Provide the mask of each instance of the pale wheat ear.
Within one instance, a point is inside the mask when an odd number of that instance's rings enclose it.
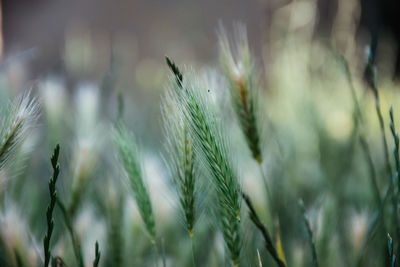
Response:
[[[152,243],[155,245],[156,241],[156,237],[155,222],[150,197],[147,188],[143,179],[143,174],[140,161],[139,152],[133,135],[129,133],[127,129],[121,123],[118,127],[113,129],[113,135],[114,143],[118,153],[118,158],[129,179],[130,185],[137,205],[142,218],[145,224],[146,229]]]
[[[224,74],[230,94],[233,107],[241,129],[246,139],[247,144],[252,154],[252,156],[260,165],[263,159],[261,145],[260,131],[259,106],[258,101],[259,97],[259,84],[254,67],[254,60],[249,49],[246,30],[244,26],[236,25],[236,42],[232,45],[223,27],[221,27],[219,35],[220,64]]]
[[[240,217],[241,199],[240,195],[241,189],[236,173],[234,171],[230,156],[228,152],[227,138],[222,131],[221,121],[218,119],[219,115],[214,108],[207,90],[196,78],[195,74],[185,75],[185,80],[183,84],[184,90],[172,90],[179,102],[177,107],[187,122],[189,132],[191,137],[193,138],[196,155],[209,169],[218,201],[219,222],[226,246],[230,254],[230,258],[235,266],[239,265],[242,243],[240,224]]]
[[[29,131],[36,122],[39,116],[39,106],[35,97],[31,98],[29,90],[28,92],[22,95],[15,100],[11,105],[5,117],[2,122],[0,133],[0,169],[2,169],[13,155],[17,147],[22,143],[26,136]]]

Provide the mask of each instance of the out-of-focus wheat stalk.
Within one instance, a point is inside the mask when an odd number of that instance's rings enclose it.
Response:
[[[244,26],[237,26],[237,38],[234,48],[229,41],[227,35],[223,29],[220,32],[219,38],[220,50],[220,61],[228,86],[233,106],[241,128],[246,138],[247,143],[254,159],[260,164],[263,161],[260,137],[260,126],[258,110],[259,87],[254,66],[254,61],[250,52],[247,37],[246,31]]]
[[[37,120],[39,115],[39,106],[36,99],[31,97],[29,91],[28,93],[21,95],[11,106],[7,113],[4,117],[1,122],[0,139],[0,168],[1,170],[13,155],[18,145],[22,143],[27,134]]]
[[[313,239],[313,234],[310,223],[306,215],[306,212],[303,201],[300,199],[298,203],[299,207],[303,217],[304,222],[306,229],[307,237],[308,241],[312,254],[312,259],[313,265],[314,267],[318,267],[319,266],[318,262],[316,249],[314,240]]]
[[[156,237],[155,222],[150,198],[147,187],[146,187],[143,179],[143,175],[140,163],[139,154],[134,138],[123,125],[119,125],[118,128],[114,129],[114,140],[118,153],[119,159],[124,169],[128,176],[132,190],[142,218],[144,222],[151,241],[154,245],[156,242]]]

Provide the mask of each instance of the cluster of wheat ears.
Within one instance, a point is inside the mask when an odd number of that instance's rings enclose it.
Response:
[[[216,95],[215,84],[210,84],[212,77],[200,74],[188,68],[181,69],[170,59],[166,56],[166,62],[171,72],[161,104],[164,128],[166,153],[165,159],[177,193],[187,232],[192,244],[192,261],[194,266],[196,261],[193,238],[196,234],[195,225],[204,209],[213,209],[208,214],[215,214],[219,230],[222,234],[227,254],[234,266],[239,266],[243,247],[243,238],[242,227],[243,217],[248,215],[252,222],[258,229],[264,240],[266,249],[278,267],[282,267],[287,265],[280,237],[279,218],[273,208],[270,185],[264,175],[263,179],[272,223],[269,227],[261,221],[251,201],[251,192],[247,192],[243,189],[230,148],[233,146],[227,136]],[[245,28],[238,27],[234,41],[229,40],[227,34],[222,30],[219,35],[220,59],[222,73],[239,128],[248,147],[249,155],[264,173],[262,167],[264,159],[262,144],[262,119],[260,82],[257,73],[255,62],[249,48]],[[125,126],[121,119],[114,126],[112,135],[119,162],[128,177],[130,187],[147,232],[149,240],[154,247],[157,258],[160,257],[154,212],[141,162],[140,153],[133,134]],[[375,233],[379,222],[383,216],[385,203],[391,198],[393,206],[393,225],[398,225],[397,210],[400,187],[396,190],[400,168],[399,149],[399,138],[395,129],[392,108],[390,112],[390,127],[394,140],[395,174],[392,174],[387,143],[384,130],[384,124],[379,103],[379,96],[375,81],[373,66],[369,63],[368,82],[374,93],[376,100],[376,108],[381,128],[388,173],[388,187],[382,197],[376,185],[376,174],[371,169],[371,182],[375,189],[376,201],[379,207],[367,231],[357,263],[361,264],[362,258],[369,241]],[[12,160],[15,150],[23,141],[29,130],[37,121],[39,114],[39,107],[35,98],[26,93],[12,105],[3,120],[0,135],[0,169],[4,168]],[[74,204],[67,206],[57,197],[56,182],[61,169],[58,163],[61,147],[57,146],[51,158],[53,173],[49,182],[50,202],[46,211],[47,231],[43,240],[44,266],[52,265],[59,266],[64,264],[61,258],[51,255],[51,239],[54,227],[53,214],[54,208],[59,208],[72,241],[73,250],[79,266],[84,266],[80,242],[71,222],[74,216]],[[299,199],[299,209],[302,213],[314,266],[318,266],[317,254],[312,231],[303,202]],[[212,198],[216,205],[205,207],[200,205],[199,193],[205,186],[208,190],[207,197]],[[354,113],[360,128],[363,120],[354,92],[355,109]],[[99,244],[95,243],[93,267],[101,263]],[[361,133],[360,138],[366,156],[371,159],[368,144]],[[389,251],[391,265],[395,262],[392,240],[389,235]],[[345,60],[342,59],[350,87],[354,91],[350,74]],[[396,228],[396,238],[400,238],[400,231]],[[259,266],[263,262],[259,256]]]

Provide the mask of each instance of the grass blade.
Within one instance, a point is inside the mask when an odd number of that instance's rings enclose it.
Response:
[[[51,257],[50,242],[54,226],[53,213],[57,198],[56,186],[56,182],[59,175],[60,169],[58,162],[60,147],[61,146],[57,145],[54,150],[53,154],[51,158],[51,162],[53,170],[53,174],[49,182],[50,203],[49,204],[46,212],[47,226],[47,232],[43,240],[44,250],[44,255],[45,259],[44,266],[46,267],[49,265]]]

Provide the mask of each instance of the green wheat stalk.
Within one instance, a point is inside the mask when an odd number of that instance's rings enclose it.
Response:
[[[148,190],[143,180],[143,176],[139,156],[139,152],[133,137],[123,125],[119,125],[119,127],[114,129],[114,142],[118,152],[118,157],[120,162],[128,176],[133,193],[140,213],[145,225],[148,234],[153,245],[155,245],[156,241],[155,221],[154,219],[152,207]]]
[[[164,130],[166,138],[166,150],[169,157],[167,162],[179,197],[179,201],[184,215],[186,228],[190,236],[191,242],[192,265],[195,266],[194,245],[193,234],[194,236],[194,226],[196,218],[196,211],[195,207],[196,197],[195,187],[197,172],[195,169],[195,156],[192,138],[190,137],[188,128],[183,117],[177,110],[178,101],[174,96],[173,92],[168,90],[165,95],[162,104],[162,114],[164,125]],[[179,69],[173,61],[166,56],[166,62],[175,77],[175,82],[178,87],[182,89],[183,76]]]
[[[239,259],[242,244],[240,229],[240,208],[241,204],[240,193],[241,189],[236,175],[233,170],[229,156],[226,141],[226,137],[223,133],[216,111],[214,110],[210,99],[204,95],[207,89],[203,87],[198,83],[194,82],[195,79],[187,76],[181,87],[176,85],[173,91],[179,101],[178,107],[187,121],[190,134],[194,139],[195,151],[198,151],[206,165],[209,168],[216,191],[219,204],[220,222],[222,233],[232,261],[236,267],[239,263]]]
[[[49,181],[50,202],[46,211],[47,227],[47,232],[43,240],[45,261],[43,266],[47,267],[49,265],[51,257],[50,246],[50,242],[54,226],[53,213],[54,208],[57,200],[56,183],[60,170],[58,162],[60,147],[61,146],[57,145],[54,150],[53,154],[51,157],[51,162],[53,170],[53,174]]]
[[[162,114],[166,139],[166,144],[165,144],[168,156],[168,160],[167,163],[171,172],[172,177],[176,186],[179,197],[179,201],[184,214],[186,227],[191,237],[193,236],[193,232],[196,214],[195,209],[195,189],[196,173],[194,164],[195,160],[194,153],[193,142],[184,119],[178,111],[177,107],[178,101],[174,96],[173,92],[167,91],[163,99],[162,106]],[[183,80],[183,76],[175,64],[166,56],[167,63],[176,78],[176,84],[180,87]]]
[[[360,143],[369,169],[369,174],[373,191],[374,191],[375,199],[378,207],[382,199],[381,198],[380,193],[377,181],[377,177],[376,172],[371,154],[369,145],[362,130],[359,134]],[[343,68],[347,83],[349,87],[354,105],[354,116],[355,124],[364,124],[364,118],[358,101],[357,96],[352,77],[350,70],[349,65],[346,59],[343,55],[338,55],[338,59],[343,66]]]

